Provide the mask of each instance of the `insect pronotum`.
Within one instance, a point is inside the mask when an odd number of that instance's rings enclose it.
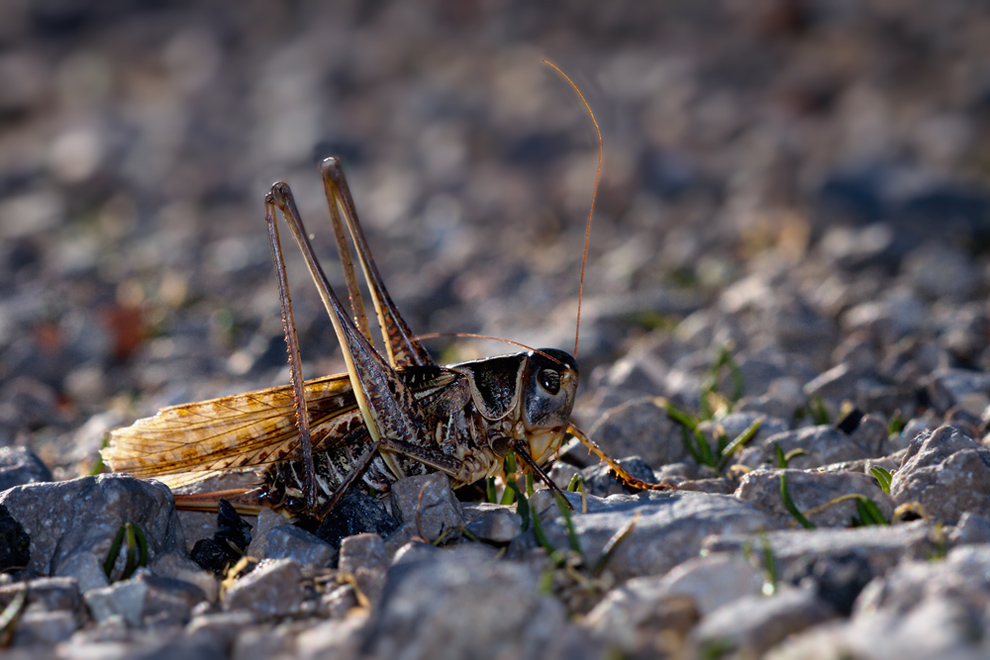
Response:
[[[265,198],[265,213],[278,285],[291,374],[291,385],[164,408],[154,416],[113,432],[103,457],[112,470],[163,481],[173,487],[195,483],[226,469],[262,469],[259,488],[185,497],[180,502],[188,507],[215,506],[218,495],[228,496],[244,512],[267,506],[322,518],[357,480],[382,493],[399,478],[434,471],[446,472],[455,488],[497,474],[511,451],[550,488],[556,488],[543,469],[557,453],[566,435],[575,436],[631,486],[647,489],[668,487],[635,479],[569,421],[579,378],[575,357],[558,349],[541,349],[445,366],[437,366],[404,321],[388,293],[371,256],[339,159],[327,158],[320,167],[350,301],[350,316],[330,285],[313,250],[288,185],[277,181]],[[347,366],[347,373],[304,381],[276,214],[280,213],[298,245],[330,317]],[[375,310],[387,354],[383,355],[374,348],[344,228],[353,243]],[[602,145],[597,123],[578,87],[552,63],[546,62],[567,80],[586,105],[598,132],[599,155],[596,191],[601,167]],[[589,233],[595,197],[588,218]]]

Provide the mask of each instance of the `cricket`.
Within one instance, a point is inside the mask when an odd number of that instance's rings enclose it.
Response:
[[[579,379],[577,360],[563,349],[545,348],[443,366],[436,364],[402,317],[388,293],[366,241],[340,160],[332,157],[322,161],[321,174],[350,303],[346,308],[331,286],[317,258],[288,184],[276,182],[264,199],[265,216],[279,293],[290,372],[289,385],[164,408],[152,417],[137,420],[133,425],[112,431],[102,458],[113,471],[161,481],[175,490],[231,470],[254,470],[258,477],[256,487],[175,497],[179,507],[215,510],[220,496],[229,500],[241,513],[257,513],[262,507],[322,519],[358,481],[381,495],[399,478],[439,471],[449,475],[454,489],[502,473],[504,459],[513,451],[525,472],[531,472],[550,489],[559,490],[546,473],[568,435],[578,439],[630,486],[642,489],[670,488],[635,478],[570,421]],[[294,238],[330,317],[348,372],[304,381],[278,222],[279,214]],[[545,61],[571,85],[587,108],[598,135],[598,170],[588,218],[575,337],[576,353],[587,248],[603,154],[600,128],[580,89],[557,66]],[[376,350],[347,236],[349,236],[371,298],[385,351]]]

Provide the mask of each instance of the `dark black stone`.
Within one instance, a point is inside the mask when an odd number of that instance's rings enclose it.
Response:
[[[227,566],[240,558],[242,554],[225,542],[214,538],[208,538],[197,541],[189,556],[195,563],[205,570],[210,571],[219,576],[223,574]]]
[[[243,556],[251,542],[251,526],[243,521],[231,504],[221,497],[218,506],[218,531],[210,538],[198,540],[189,556],[202,568],[221,576],[226,567]]]
[[[864,416],[864,412],[857,408],[853,408],[839,420],[836,423],[836,428],[846,434],[849,435],[853,433],[859,425]]]
[[[0,505],[0,571],[5,571],[13,569],[23,569],[28,565],[30,558],[30,538],[20,523],[10,515],[5,506]]]
[[[231,504],[227,500],[220,498],[218,508],[218,530],[214,535],[214,539],[221,543],[226,542],[244,554],[251,542],[251,526],[243,521]]]
[[[400,525],[387,511],[382,502],[355,489],[351,489],[346,492],[341,501],[323,520],[314,533],[317,537],[339,550],[343,538],[361,533],[374,532],[385,538]]]

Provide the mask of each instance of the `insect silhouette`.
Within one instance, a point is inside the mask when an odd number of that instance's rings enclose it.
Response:
[[[444,366],[437,365],[404,321],[388,293],[369,250],[339,159],[327,158],[320,168],[350,301],[350,314],[335,293],[316,257],[288,185],[277,181],[265,198],[265,214],[278,285],[291,375],[290,385],[165,408],[131,426],[113,431],[102,456],[113,471],[160,480],[173,487],[188,485],[227,470],[252,468],[261,471],[258,488],[211,494],[229,497],[244,512],[264,506],[323,518],[350,487],[359,480],[380,494],[399,478],[436,471],[448,474],[455,488],[498,474],[511,451],[551,489],[557,489],[543,469],[558,452],[566,435],[575,436],[631,486],[647,489],[667,487],[634,478],[569,421],[579,380],[576,358],[560,349],[546,348]],[[329,315],[344,356],[347,373],[304,381],[276,215],[280,213],[299,247]],[[375,309],[386,355],[374,348],[347,236],[353,245]],[[546,62],[566,79],[591,111],[578,87],[554,65]],[[193,508],[203,499],[189,496],[182,502]],[[599,176],[602,155],[599,130]]]

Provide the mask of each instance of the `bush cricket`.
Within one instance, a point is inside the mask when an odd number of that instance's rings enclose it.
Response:
[[[358,479],[380,494],[399,478],[439,470],[450,476],[454,488],[500,473],[505,456],[514,451],[526,470],[533,472],[550,488],[557,489],[544,470],[569,434],[577,438],[632,487],[652,489],[669,487],[634,478],[569,421],[579,377],[575,358],[560,349],[540,349],[445,366],[437,366],[404,321],[388,293],[372,258],[339,160],[330,157],[322,163],[321,172],[349,296],[350,315],[331,287],[313,250],[288,185],[278,181],[265,197],[265,215],[279,290],[291,377],[290,385],[165,408],[155,415],[113,432],[102,456],[113,471],[160,480],[173,487],[194,483],[223,470],[261,468],[259,488],[208,494],[215,509],[217,497],[227,496],[240,511],[251,512],[265,506],[322,519]],[[276,214],[280,213],[297,243],[329,315],[345,359],[347,373],[304,381]],[[376,312],[387,355],[380,354],[373,344],[347,236],[352,242]],[[194,509],[205,503],[200,496],[178,496],[177,503]],[[579,88],[556,65],[546,62],[563,75],[591,111]],[[592,113],[599,142],[599,176],[602,156],[600,130]]]

